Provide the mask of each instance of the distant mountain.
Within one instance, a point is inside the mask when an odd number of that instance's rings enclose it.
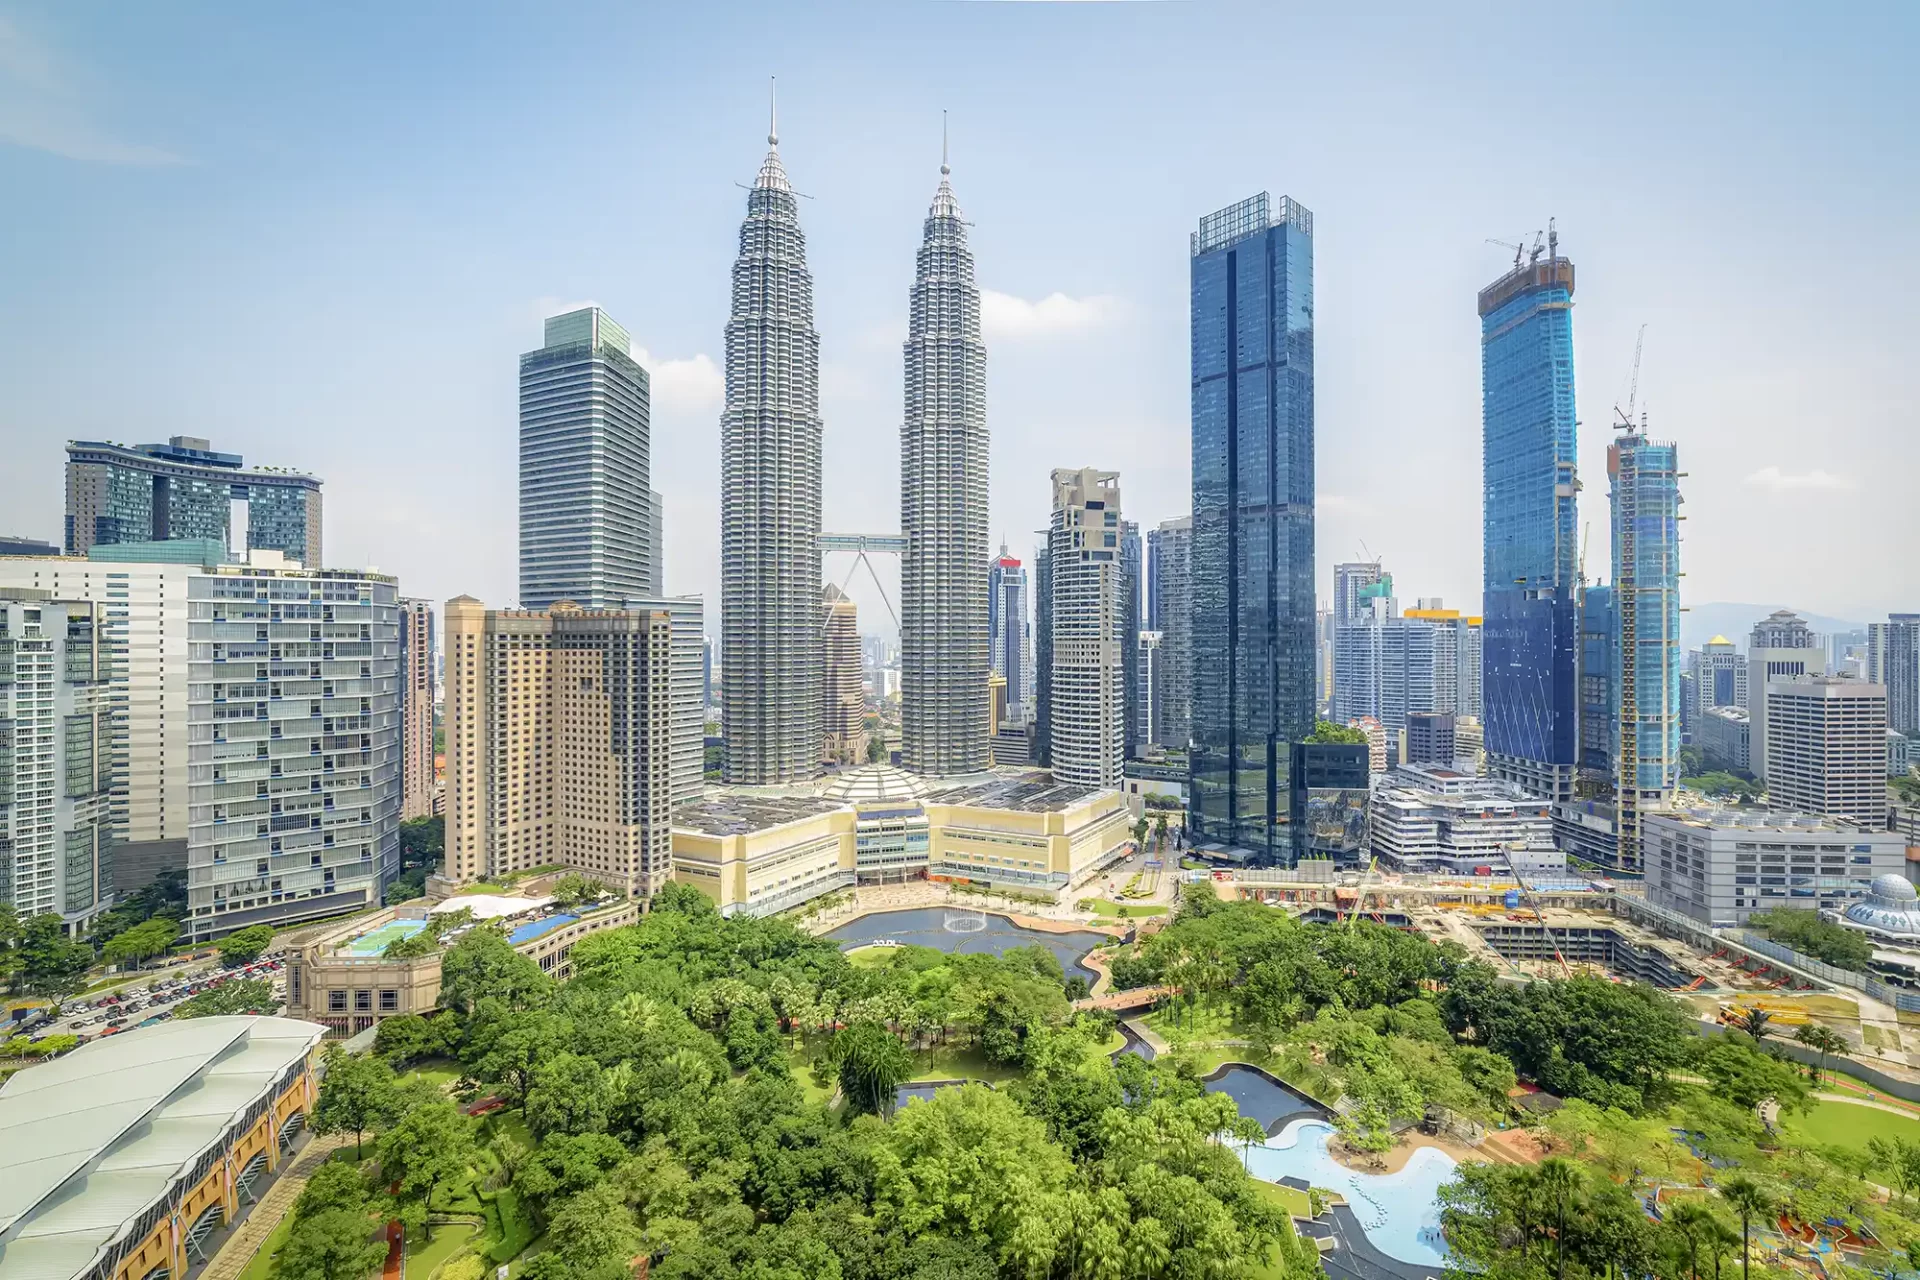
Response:
[[[1718,634],[1732,641],[1742,651],[1747,650],[1749,634],[1755,624],[1777,610],[1793,606],[1716,602],[1689,606],[1681,616],[1681,641],[1684,650],[1695,650]],[[1866,624],[1794,609],[1814,631],[1825,634],[1864,631]]]

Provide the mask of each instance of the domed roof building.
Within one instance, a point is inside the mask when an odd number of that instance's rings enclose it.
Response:
[[[1920,948],[1920,891],[1904,877],[1889,873],[1875,878],[1864,896],[1840,912],[1840,924],[1866,933],[1879,942]]]
[[[827,781],[820,791],[823,798],[857,806],[890,801],[915,801],[924,799],[930,792],[924,779],[899,767],[883,764],[871,764],[844,772]]]

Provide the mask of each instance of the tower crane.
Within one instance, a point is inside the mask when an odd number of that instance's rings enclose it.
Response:
[[[1624,411],[1616,402],[1615,411],[1620,420],[1616,425],[1619,429],[1632,430],[1634,423],[1633,417],[1637,398],[1637,388],[1642,356],[1644,337],[1647,326],[1644,322],[1639,328],[1632,367],[1628,400]]]

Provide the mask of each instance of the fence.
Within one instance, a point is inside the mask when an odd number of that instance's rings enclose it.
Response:
[[[1828,982],[1860,991],[1870,998],[1887,1004],[1902,1012],[1920,1013],[1920,992],[1899,989],[1869,975],[1835,966],[1776,942],[1743,930],[1738,937],[1740,945],[1760,954],[1792,965]]]

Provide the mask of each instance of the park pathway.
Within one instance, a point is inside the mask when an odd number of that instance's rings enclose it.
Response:
[[[268,1188],[266,1193],[225,1240],[198,1280],[237,1280],[274,1230],[291,1210],[294,1202],[314,1172],[339,1149],[352,1141],[352,1134],[312,1136]]]

